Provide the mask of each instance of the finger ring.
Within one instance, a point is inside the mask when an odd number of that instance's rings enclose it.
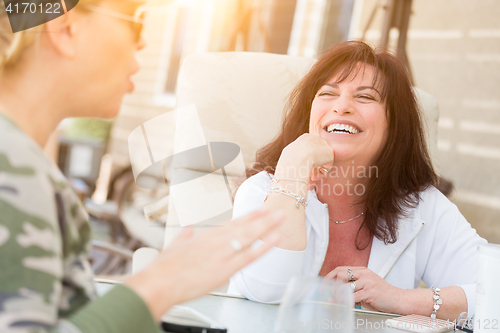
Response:
[[[235,240],[234,238],[230,240],[230,244],[235,251],[238,252],[242,250],[242,246],[240,242],[236,239]]]
[[[356,292],[357,290],[356,282],[355,281],[351,281],[350,284],[353,292]]]
[[[321,167],[320,170],[323,171],[324,174],[328,174],[329,171],[330,170],[325,167]]]
[[[354,281],[354,277],[352,273],[352,271],[349,267],[349,269],[347,269],[348,281]]]

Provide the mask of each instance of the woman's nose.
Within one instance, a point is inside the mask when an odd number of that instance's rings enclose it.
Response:
[[[343,115],[350,114],[353,112],[348,108],[341,107],[337,107],[334,109],[334,113],[335,112],[338,114]]]
[[[340,115],[349,114],[353,113],[353,108],[351,99],[347,96],[340,95],[335,104],[333,107],[334,111]]]

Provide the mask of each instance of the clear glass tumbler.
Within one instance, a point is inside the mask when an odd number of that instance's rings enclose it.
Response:
[[[277,320],[275,326],[275,332],[284,333],[334,332],[352,333],[354,320],[354,301],[351,287],[347,284],[333,280],[324,279],[320,277],[304,276],[292,277],[288,285],[282,302],[279,307]]]

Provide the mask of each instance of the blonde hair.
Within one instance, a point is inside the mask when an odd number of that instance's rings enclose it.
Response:
[[[40,26],[24,31],[15,34],[11,32],[11,28],[4,2],[0,2],[0,70],[6,67],[12,66],[18,60],[21,53],[24,49],[35,41],[37,34],[40,30]]]
[[[12,33],[9,19],[6,10],[4,1],[0,1],[0,71],[5,68],[12,67],[18,62],[24,50],[35,42],[39,37],[40,33],[43,29],[43,25],[15,33]],[[97,4],[106,0],[80,0],[78,4]],[[129,2],[134,2],[137,4],[143,3],[143,1],[133,0]],[[123,0],[115,0],[120,2]],[[78,5],[75,9],[79,9]]]

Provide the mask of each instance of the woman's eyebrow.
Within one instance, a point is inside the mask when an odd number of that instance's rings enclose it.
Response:
[[[361,86],[356,89],[358,91],[369,89],[373,90],[379,94],[381,96],[380,92],[374,87],[370,86]]]
[[[371,86],[361,86],[357,87],[356,91],[359,91],[368,89],[373,90],[379,94],[379,96],[383,96],[381,94],[375,87]],[[327,86],[338,89],[339,88],[338,84],[332,83],[326,83],[322,86]]]

